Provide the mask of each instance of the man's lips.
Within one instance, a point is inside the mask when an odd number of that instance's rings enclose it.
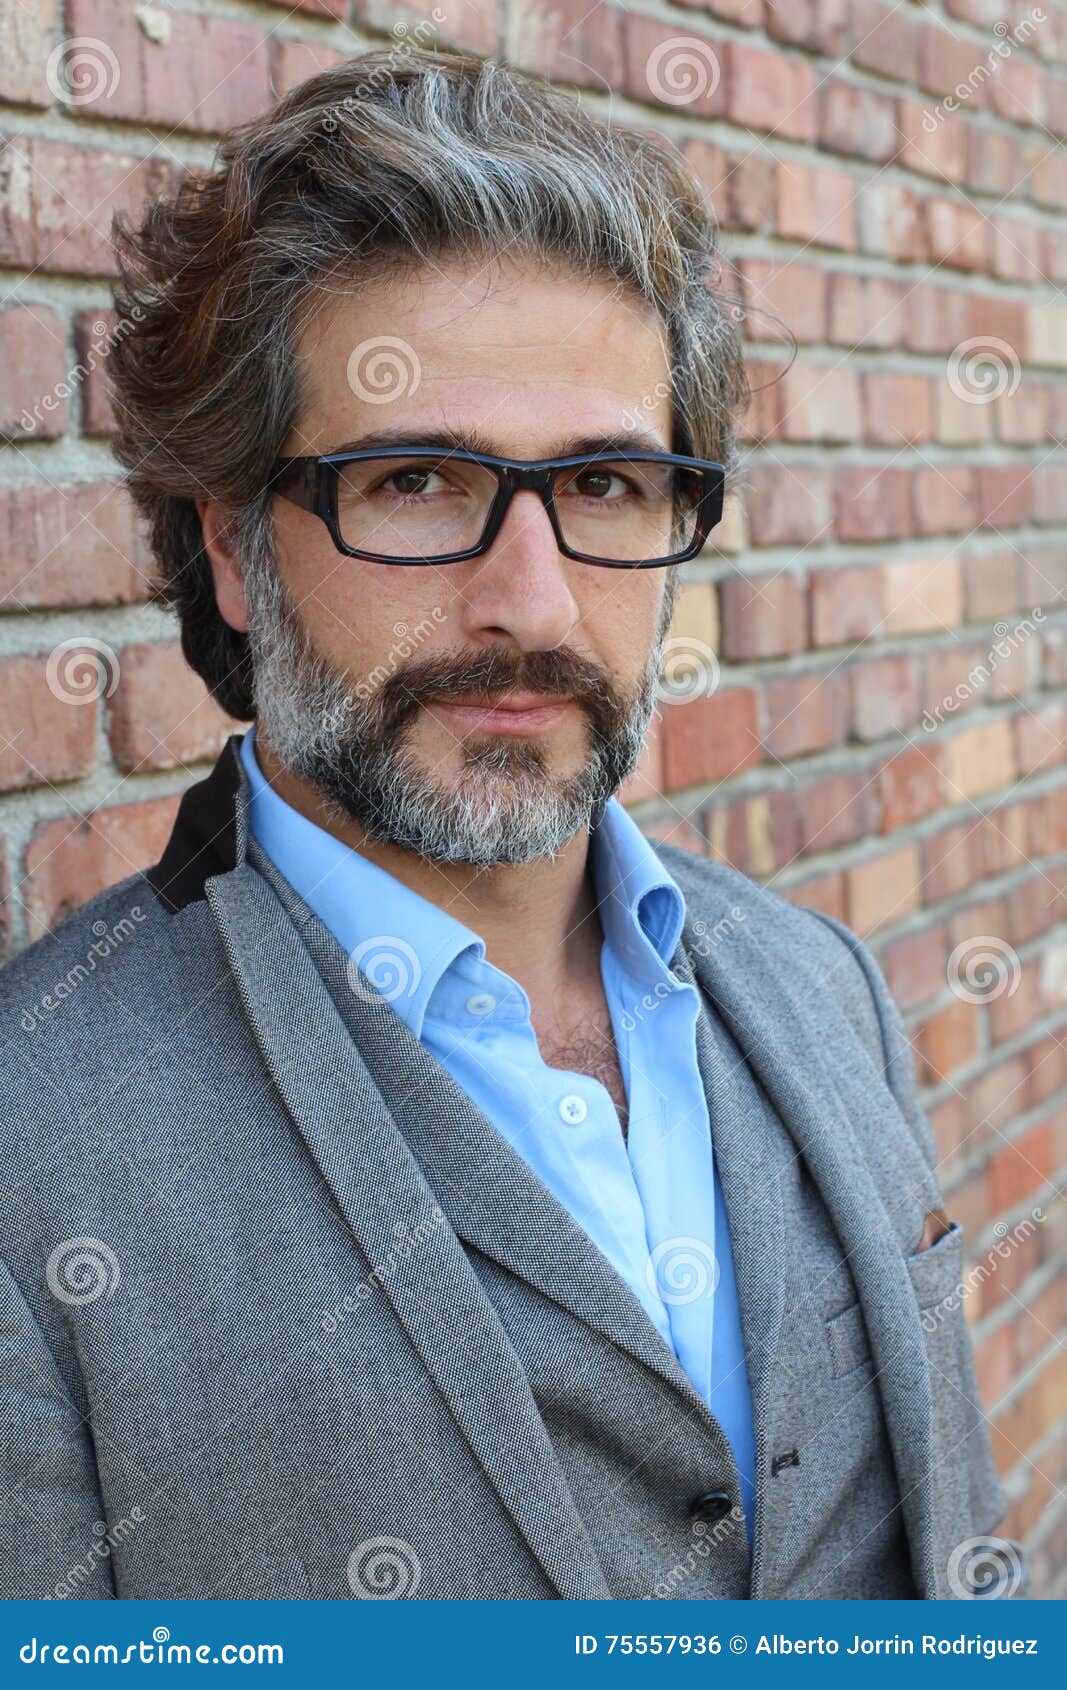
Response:
[[[528,693],[510,693],[489,699],[474,697],[461,697],[430,700],[430,708],[443,712],[459,726],[475,728],[507,734],[520,734],[540,731],[556,722],[573,702],[569,698]]]

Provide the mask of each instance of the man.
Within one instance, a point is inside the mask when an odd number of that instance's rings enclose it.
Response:
[[[936,1597],[964,1594],[964,1567],[1002,1514],[959,1305],[960,1231],[945,1219],[902,1026],[873,958],[848,931],[682,849],[647,842],[614,796],[636,765],[653,706],[678,573],[717,522],[744,380],[732,322],[716,295],[714,229],[698,188],[667,145],[603,124],[553,91],[474,60],[415,52],[367,55],[313,79],[223,145],[216,170],[116,231],[123,271],[113,356],[119,455],[151,528],[163,595],[178,610],[186,657],[247,732],[185,796],[162,861],[93,900],[3,973],[3,1588],[8,1596],[377,1598]]]

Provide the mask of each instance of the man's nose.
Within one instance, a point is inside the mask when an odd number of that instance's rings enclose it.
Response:
[[[522,650],[551,649],[565,642],[580,617],[573,591],[574,571],[587,566],[561,556],[547,510],[538,494],[528,489],[515,493],[503,524],[487,555],[472,562],[472,572],[462,591],[464,632],[474,640],[505,634]]]

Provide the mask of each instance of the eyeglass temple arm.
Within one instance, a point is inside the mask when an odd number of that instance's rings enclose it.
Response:
[[[275,460],[269,483],[269,492],[283,497],[304,509],[313,512],[317,510],[318,486],[318,460],[313,457],[285,457]]]

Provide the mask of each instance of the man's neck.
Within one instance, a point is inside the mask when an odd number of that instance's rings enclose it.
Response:
[[[527,864],[486,867],[429,861],[415,853],[375,840],[354,818],[336,815],[317,787],[283,767],[268,744],[256,734],[255,757],[265,780],[293,809],[471,929],[484,941],[488,960],[522,985],[534,1006],[563,1005],[567,996],[599,981],[602,934],[590,873],[588,828],[577,833],[554,858],[546,856]]]

